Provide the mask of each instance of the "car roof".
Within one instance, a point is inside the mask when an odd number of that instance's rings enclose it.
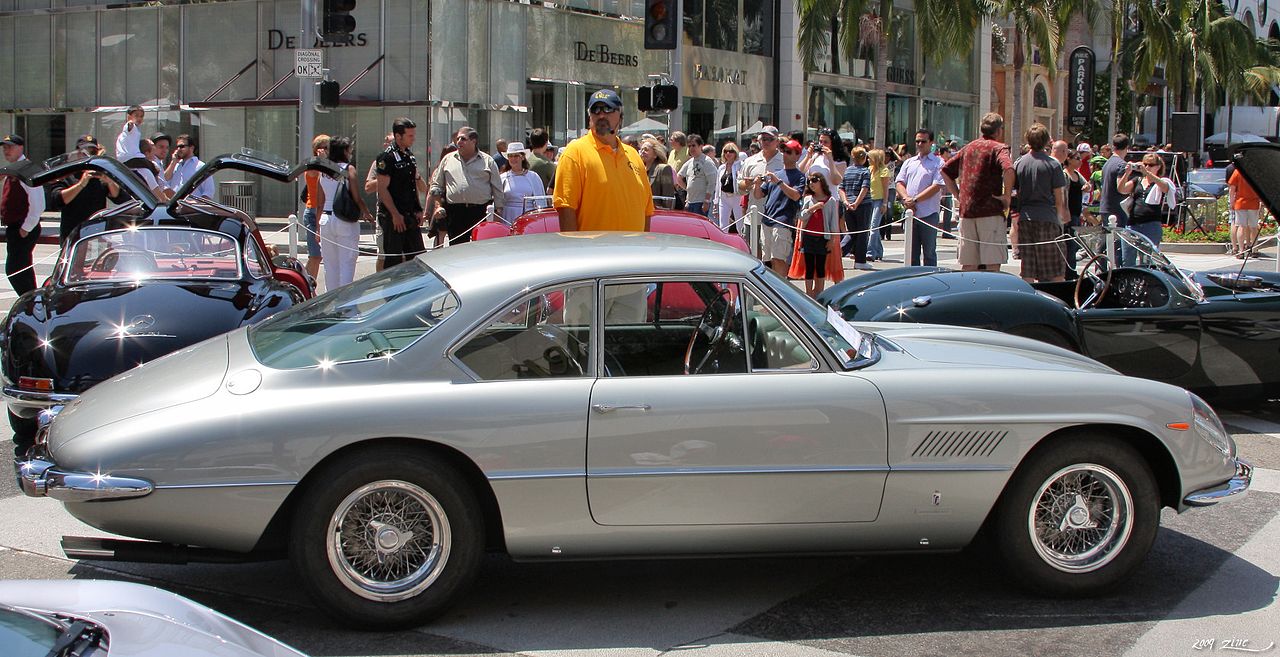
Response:
[[[742,275],[760,266],[760,261],[732,248],[707,240],[684,236],[654,233],[598,232],[572,232],[526,235],[516,239],[491,239],[435,250],[418,257],[441,276],[458,292],[517,290],[565,281],[607,276],[686,274]]]

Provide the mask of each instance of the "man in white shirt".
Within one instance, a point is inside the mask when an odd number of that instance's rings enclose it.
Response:
[[[783,158],[779,150],[778,128],[770,125],[764,127],[757,137],[761,149],[760,152],[747,158],[740,169],[737,185],[740,193],[748,196],[747,212],[744,216],[744,224],[750,229],[761,224],[755,217],[763,211],[764,199],[755,197],[750,193],[758,180],[763,181],[765,175],[770,172],[781,175],[784,168]]]
[[[203,164],[196,154],[196,142],[190,134],[181,134],[176,139],[171,160],[163,175],[175,191],[181,188],[193,177]],[[193,189],[192,195],[214,199],[213,177],[207,177]]]
[[[33,264],[33,252],[40,235],[40,216],[45,207],[45,195],[40,187],[29,187],[13,176],[3,176],[0,188],[0,219],[6,230],[6,274],[13,289],[19,296],[36,288],[36,277]],[[4,159],[9,165],[25,161],[25,141],[19,135],[6,135],[0,142]]]
[[[172,187],[167,178],[163,173],[166,169],[166,161],[172,149],[173,140],[170,136],[163,132],[156,132],[150,139],[152,146],[152,151],[148,156],[148,160],[153,166],[155,171],[161,172],[158,177],[158,182],[167,188],[172,192]]]
[[[714,187],[717,165],[703,153],[701,136],[691,133],[687,138],[692,156],[684,162],[676,177],[677,186],[686,190],[686,210],[693,213],[707,216]]]

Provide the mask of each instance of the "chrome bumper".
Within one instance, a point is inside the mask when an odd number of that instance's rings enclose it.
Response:
[[[53,462],[44,445],[38,445],[30,450],[26,458],[15,459],[15,470],[19,486],[25,495],[33,497],[48,497],[65,502],[81,502],[122,499],[146,496],[155,489],[151,482],[137,478],[115,476],[98,473],[78,472],[61,469]]]
[[[6,403],[12,407],[42,410],[61,405],[66,405],[78,398],[77,394],[46,392],[25,390],[6,385],[3,389],[3,396]]]
[[[1241,498],[1245,496],[1251,483],[1252,465],[1241,459],[1236,459],[1236,476],[1223,483],[1196,491],[1188,495],[1184,500],[1187,505],[1200,507],[1213,505],[1223,501]]]

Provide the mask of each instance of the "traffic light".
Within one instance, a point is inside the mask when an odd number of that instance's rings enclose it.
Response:
[[[322,0],[322,28],[320,33],[322,37],[328,40],[337,40],[354,32],[356,28],[355,18],[350,14],[355,8],[356,0]]]
[[[327,80],[318,83],[319,91],[319,106],[323,108],[335,108],[339,106],[340,102],[340,90],[338,81]]]
[[[678,36],[677,21],[678,13],[677,0],[646,0],[644,35],[644,49],[675,50]]]
[[[679,88],[675,85],[664,85],[660,84],[652,87],[652,103],[653,110],[662,111],[671,111],[677,109],[679,105]]]

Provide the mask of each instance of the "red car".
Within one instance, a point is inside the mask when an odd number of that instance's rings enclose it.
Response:
[[[658,209],[651,219],[650,227],[652,232],[692,236],[717,242],[744,252],[750,252],[747,243],[737,234],[724,232],[706,217],[684,211]],[[550,208],[542,208],[523,214],[510,226],[503,222],[494,220],[482,222],[472,229],[472,240],[478,240],[517,235],[559,232],[559,220],[557,212]]]

